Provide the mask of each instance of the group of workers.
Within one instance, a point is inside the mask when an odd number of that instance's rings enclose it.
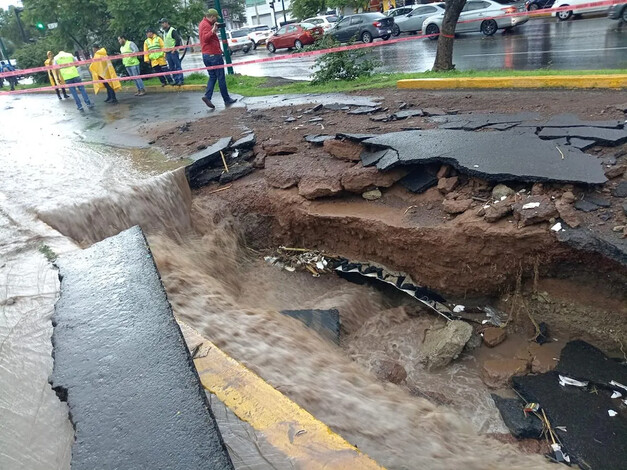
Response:
[[[159,36],[152,27],[147,29],[143,49],[145,62],[149,63],[155,73],[160,73],[159,78],[162,86],[180,86],[184,84],[181,62],[177,48],[182,45],[183,41],[179,32],[171,26],[166,18],[160,20],[164,37]],[[106,103],[117,103],[116,91],[122,88],[115,70],[110,60],[106,60],[107,50],[98,46],[93,46],[93,59],[102,59],[92,62],[89,66],[93,81],[98,82],[93,84],[95,94],[104,89],[107,91]],[[75,60],[72,54],[62,51],[55,55],[49,50],[44,65],[68,65],[57,69],[48,70],[49,83],[54,87],[59,100],[68,99],[65,85],[81,83],[79,71],[73,63]],[[218,12],[214,9],[209,9],[199,26],[199,33],[204,64],[208,67],[223,64],[221,43],[218,34]],[[226,106],[233,104],[236,100],[230,97],[227,89],[224,68],[208,70],[209,78],[206,91],[201,100],[211,109],[216,108],[211,101],[216,81]],[[146,94],[145,86],[141,78],[139,56],[129,56],[122,59],[123,64],[129,76],[133,77],[137,90],[134,96],[142,96]],[[83,85],[68,87],[78,109],[83,111],[83,104],[79,96],[79,92],[88,108],[94,107]],[[121,34],[118,38],[121,55],[139,52],[137,45]]]

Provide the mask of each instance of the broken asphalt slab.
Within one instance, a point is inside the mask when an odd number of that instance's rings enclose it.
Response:
[[[417,168],[400,180],[400,184],[408,190],[417,194],[421,193],[438,184],[437,172],[437,168],[426,165],[417,167]]]
[[[330,309],[326,310],[316,309],[309,309],[307,310],[283,310],[279,313],[297,319],[322,336],[338,344],[340,343],[340,317],[337,309]]]
[[[569,183],[603,184],[607,181],[600,163],[596,158],[571,147],[564,147],[561,154],[552,143],[544,141],[529,133],[519,133],[511,131],[469,133],[464,131],[435,129],[435,130],[410,131],[382,134],[361,142],[371,150],[392,149],[399,153],[395,159],[393,154],[387,153],[376,163],[379,170],[387,170],[397,166],[430,163],[441,163],[450,164],[460,171],[492,181],[501,181],[505,180],[531,182],[551,181]],[[366,157],[372,156],[366,152]]]
[[[563,386],[559,384],[559,372],[552,371],[545,374],[533,376],[513,377],[513,388],[528,402],[538,403],[544,410],[555,431],[563,445],[563,450],[583,468],[593,470],[623,470],[627,461],[627,422],[624,411],[613,417],[608,414],[609,410],[619,410],[620,400],[610,398],[611,392],[607,390],[597,390],[597,393],[592,393],[587,389],[569,385]],[[565,432],[557,427],[566,428]]]
[[[594,140],[596,143],[611,146],[617,146],[627,142],[627,129],[613,129],[593,127],[578,127],[554,128],[544,127],[537,135],[543,139],[552,139],[565,137],[589,140]]]
[[[331,135],[315,134],[311,135],[307,135],[305,136],[305,140],[306,142],[321,146],[326,140],[331,140],[335,139],[335,136]]]
[[[554,127],[558,128],[577,127],[587,127],[608,128],[619,129],[624,127],[624,121],[617,120],[597,121],[583,121],[577,116],[573,114],[562,114],[553,116],[541,124],[541,127]]]
[[[493,400],[501,415],[504,422],[514,437],[518,439],[524,439],[526,438],[537,439],[541,438],[543,430],[543,424],[541,420],[531,413],[525,413],[523,410],[525,405],[519,398],[504,398],[494,394],[491,394]]]
[[[562,227],[564,228],[556,233],[558,241],[565,243],[577,250],[598,253],[623,265],[627,266],[627,239],[621,239],[611,238],[588,228],[578,228]]]
[[[75,439],[72,449],[72,469],[148,468],[229,469],[233,468],[179,327],[175,320],[146,240],[140,228],[134,227],[78,252],[59,258],[60,297],[55,306],[53,341],[54,367],[50,382],[60,398],[68,403],[70,417],[75,427]]]
[[[203,182],[207,179],[203,174],[207,169],[221,161],[221,153],[228,149],[232,141],[231,137],[220,138],[215,144],[189,157],[187,157],[194,161],[189,165],[185,167],[185,174],[191,189],[196,189],[203,186],[207,182]]]
[[[568,377],[583,381],[588,381],[600,386],[614,389],[620,391],[627,397],[627,366],[616,361],[610,358],[597,348],[586,342],[578,340],[568,342],[561,352],[560,359],[557,365],[556,370],[561,374]],[[624,386],[613,385],[612,382],[618,383]]]

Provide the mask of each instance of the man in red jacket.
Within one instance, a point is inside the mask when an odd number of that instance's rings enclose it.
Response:
[[[209,67],[224,64],[221,45],[218,35],[218,12],[214,9],[209,9],[205,15],[199,26],[199,34],[203,61],[206,67]],[[237,101],[229,96],[225,77],[225,73],[223,68],[208,70],[209,78],[205,94],[202,98],[203,102],[211,109],[216,109],[211,100],[216,82],[217,80],[225,106],[231,105]]]

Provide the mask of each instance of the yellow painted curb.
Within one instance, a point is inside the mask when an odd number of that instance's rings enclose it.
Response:
[[[242,420],[248,422],[255,430],[260,431],[270,444],[288,456],[294,463],[295,468],[310,470],[385,470],[380,465],[353,446],[323,423],[282,394],[250,370],[227,355],[212,343],[204,338],[186,324],[179,322],[186,341],[191,350],[199,350],[194,360],[202,385],[209,391],[214,394]]]
[[[604,88],[619,89],[627,87],[627,74],[611,74],[607,75],[597,75],[529,76],[495,77],[438,78],[398,80],[397,85],[398,89],[458,89],[481,88],[488,89],[511,88]]]

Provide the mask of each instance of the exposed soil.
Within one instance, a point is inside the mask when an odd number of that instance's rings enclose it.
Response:
[[[627,267],[597,253],[580,252],[557,240],[551,229],[554,219],[523,226],[510,214],[495,222],[487,222],[480,210],[491,195],[493,184],[447,169],[447,177],[458,177],[457,185],[449,189],[434,187],[421,194],[413,194],[397,183],[404,172],[377,174],[354,161],[353,144],[324,146],[305,143],[305,134],[378,133],[435,126],[421,117],[389,122],[374,122],[367,116],[324,109],[307,114],[308,106],[250,111],[234,109],[151,136],[174,159],[183,158],[227,135],[236,139],[252,129],[258,140],[250,159],[258,170],[228,185],[211,184],[192,193],[191,223],[199,233],[190,240],[150,239],[175,313],[347,438],[394,468],[407,457],[388,452],[392,446],[425,453],[413,444],[420,428],[401,425],[364,441],[363,429],[382,422],[370,400],[393,397],[393,413],[401,412],[403,406],[438,406],[455,410],[481,432],[501,442],[515,444],[525,454],[547,453],[545,441],[513,439],[502,427],[489,392],[511,395],[507,382],[520,364],[524,370],[515,373],[541,373],[552,369],[564,345],[572,339],[583,339],[622,359],[627,345]],[[473,339],[480,341],[443,370],[427,371],[420,359],[426,333],[446,323],[434,315],[425,315],[401,294],[380,293],[324,276],[313,281],[307,272],[289,273],[261,262],[261,256],[279,245],[321,250],[357,261],[371,261],[410,275],[416,283],[435,290],[459,305],[491,305],[509,315],[505,341],[490,348],[480,342],[486,325],[473,325]],[[622,100],[617,92],[603,91],[425,92],[384,90],[360,95],[378,95],[388,114],[402,107],[439,108],[449,111],[498,112],[536,111],[545,116],[571,112],[589,120],[623,119],[624,114],[612,106]],[[341,346],[320,345],[276,311],[297,306],[304,308],[337,308],[343,321]],[[615,241],[623,240],[627,230],[613,231],[614,227],[627,224],[623,198],[615,197],[610,192],[626,176],[618,175],[596,191],[610,202],[610,207],[588,213],[576,212],[582,225]],[[540,195],[552,201],[565,201],[568,191],[577,199],[591,189],[574,185],[509,183],[512,189]],[[608,168],[627,164],[627,146],[590,149]],[[540,321],[548,324],[550,342],[541,346],[534,341]],[[361,194],[372,186],[380,188],[382,196],[368,201]],[[385,391],[359,381],[367,379],[385,383]],[[327,399],[340,389],[339,402],[350,406],[338,406]],[[240,233],[254,260],[243,254],[240,243]],[[464,203],[457,215],[448,210],[452,203]],[[390,423],[403,419],[395,414]],[[422,413],[416,423],[425,423]]]
[[[493,185],[459,174],[460,183],[453,193],[445,196],[435,187],[417,196],[397,184],[386,190],[378,201],[366,201],[359,195],[333,189],[328,190],[335,196],[307,200],[296,186],[301,181],[317,183],[360,165],[333,157],[321,146],[305,143],[306,134],[379,133],[414,128],[432,128],[434,124],[418,118],[381,123],[371,121],[369,115],[350,115],[342,111],[321,110],[311,114],[304,113],[310,106],[250,111],[235,109],[185,125],[185,130],[175,129],[160,133],[155,142],[176,159],[193,153],[198,145],[209,145],[228,134],[236,140],[244,131],[253,130],[257,137],[256,155],[264,154],[263,145],[272,139],[299,150],[292,155],[265,156],[265,167],[218,193],[216,184],[208,186],[195,193],[195,204],[221,217],[234,215],[242,220],[248,244],[262,248],[281,244],[326,250],[357,260],[371,260],[410,274],[415,281],[461,301],[484,296],[500,296],[503,310],[520,310],[519,325],[528,334],[534,333],[530,315],[538,321],[546,321],[559,331],[595,339],[611,350],[619,352],[617,339],[627,343],[626,268],[597,254],[578,252],[557,240],[546,222],[520,228],[510,215],[495,223],[488,223],[477,214]],[[391,90],[377,90],[382,106],[394,113],[403,102],[411,107],[480,112],[505,112],[536,111],[545,116],[573,112],[584,119],[620,119],[625,115],[613,106],[621,98],[616,91],[472,91],[426,92]],[[610,208],[588,213],[576,211],[583,224],[619,241],[627,232],[612,230],[627,223],[622,206],[624,199],[611,197],[611,190],[624,176],[609,181],[599,192],[613,203]],[[533,189],[531,185],[512,184],[514,190],[526,189],[559,198],[566,190],[578,196],[589,188],[555,184]],[[528,291],[540,293],[513,308],[507,301],[518,279],[536,279],[528,284]],[[616,159],[618,165],[626,163],[626,145],[613,148],[594,148],[589,152],[604,160]],[[444,212],[442,203],[447,199],[464,199],[478,196],[460,216]],[[322,122],[308,123],[312,117],[322,117]],[[286,123],[288,117],[297,119]]]

